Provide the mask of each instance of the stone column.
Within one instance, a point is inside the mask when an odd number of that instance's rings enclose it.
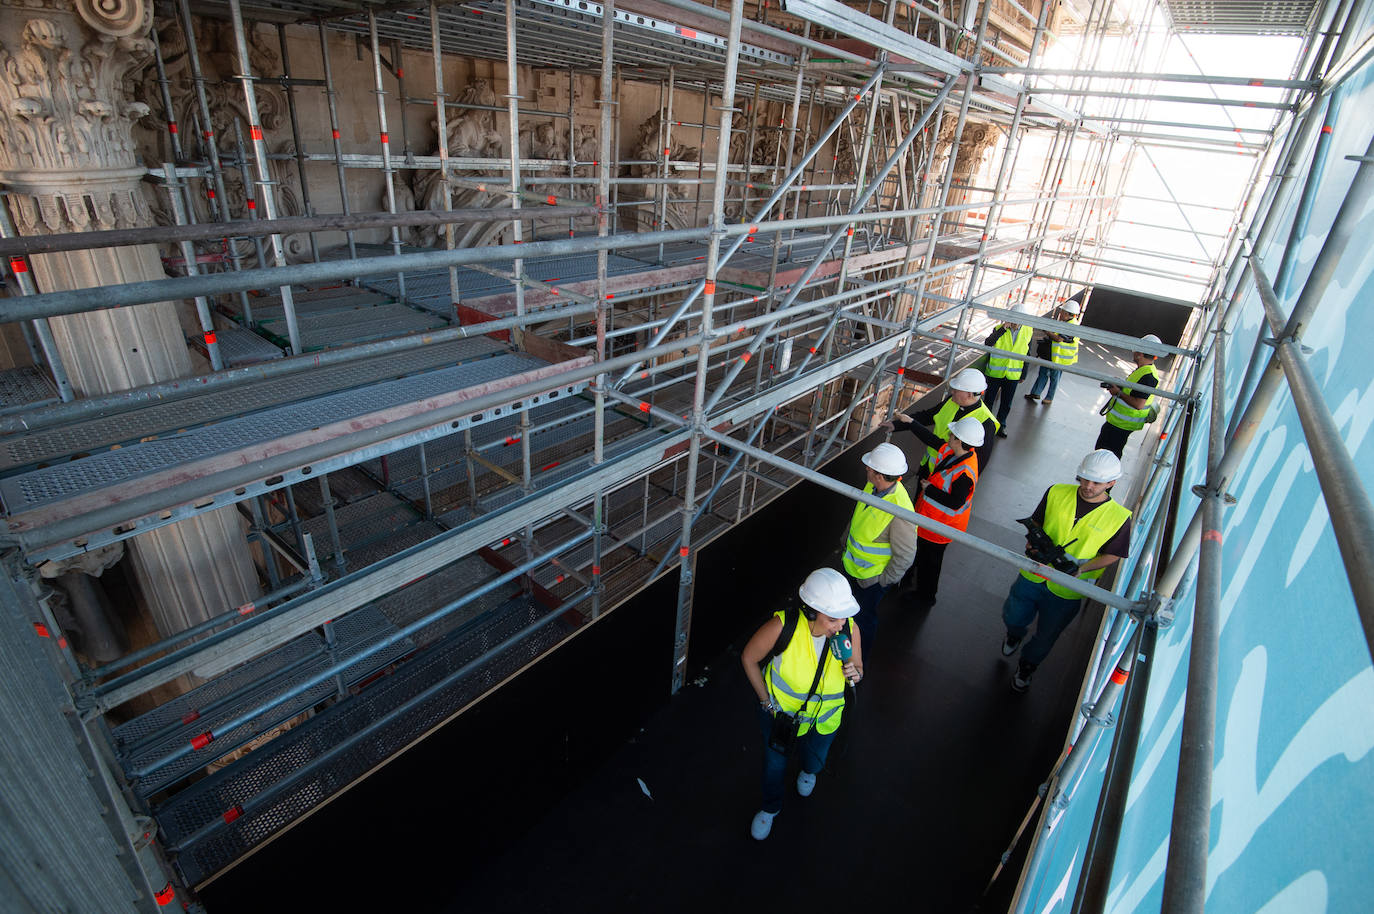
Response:
[[[125,81],[151,59],[151,7],[142,0],[0,0],[0,184],[8,188],[11,213],[20,235],[65,233],[152,225],[153,219],[139,186],[145,171],[136,161],[131,123],[149,112],[147,106],[130,100]],[[167,635],[254,598],[260,590],[239,517],[234,508],[224,509],[142,535],[130,542],[131,565],[160,632]],[[77,395],[91,396],[192,374],[192,366],[175,303],[163,302],[51,319],[53,334]],[[146,245],[33,256],[30,264],[40,292],[165,278],[156,246]]]

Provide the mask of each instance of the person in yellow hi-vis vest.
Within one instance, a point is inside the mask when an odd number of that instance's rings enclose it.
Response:
[[[741,661],[760,708],[759,719],[764,738],[763,793],[762,808],[752,820],[751,835],[757,840],[765,840],[782,805],[785,773],[790,753],[796,751],[801,761],[795,789],[802,798],[811,795],[841,721],[845,703],[845,684],[855,684],[863,678],[863,645],[861,635],[851,630],[849,621],[859,609],[846,577],[833,568],[820,568],[806,577],[798,592],[804,606],[777,612],[755,632],[741,652]]]
[[[843,549],[843,567],[854,585],[859,607],[856,624],[871,647],[877,626],[877,610],[886,591],[899,582],[914,559],[917,535],[915,525],[879,508],[860,502],[856,506],[846,531]],[[913,502],[900,480],[909,469],[903,450],[892,443],[882,443],[861,457],[866,469],[867,482],[863,491],[877,496],[897,507],[914,512]]]
[[[1043,405],[1051,405],[1062,374],[1062,367],[1076,364],[1078,359],[1079,337],[1045,331],[1040,340],[1037,356],[1054,362],[1054,367],[1041,365],[1031,390],[1025,397],[1028,401],[1038,402],[1044,393]],[[1054,317],[1073,325],[1081,324],[1083,317],[1083,305],[1090,290],[1084,288],[1063,303]]]
[[[1020,357],[1028,354],[1034,327],[1005,322],[998,325],[986,339],[984,345],[994,347],[994,351],[988,353],[985,374],[989,383],[985,399],[990,410],[996,403],[997,437],[1007,438],[1007,419],[1017,385],[1024,374],[1025,362]],[[1024,303],[1019,303],[1012,308],[1014,312],[1027,314],[1032,313],[1030,307]]]
[[[1050,486],[1031,516],[1077,566],[1076,578],[1091,581],[1100,578],[1106,568],[1129,554],[1131,510],[1111,499],[1109,491],[1121,475],[1121,460],[1109,450],[1098,449],[1085,456],[1077,469],[1077,483]],[[1002,612],[1006,633],[1001,653],[1008,658],[1020,648],[1032,622],[1037,620],[1035,636],[1025,643],[1011,687],[1017,692],[1027,691],[1035,671],[1049,653],[1056,640],[1081,609],[1082,598],[1073,591],[1030,571],[1020,571],[1005,601]],[[1026,554],[1032,554],[1029,541]]]
[[[1150,422],[1155,396],[1147,392],[1138,393],[1132,389],[1131,384],[1141,383],[1154,387],[1160,387],[1159,372],[1155,366],[1156,356],[1138,351],[1131,354],[1136,367],[1127,378],[1127,385],[1123,387],[1104,383],[1112,397],[1102,411],[1105,419],[1094,447],[1109,450],[1121,457],[1130,435]],[[1141,342],[1162,345],[1160,338],[1152,333],[1141,338]]]

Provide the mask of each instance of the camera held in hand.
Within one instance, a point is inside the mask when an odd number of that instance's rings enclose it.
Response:
[[[1064,547],[1056,543],[1038,522],[1028,517],[1016,520],[1027,529],[1027,544],[1026,555],[1033,560],[1049,566],[1067,575],[1076,575],[1078,571],[1078,563],[1065,551]]]

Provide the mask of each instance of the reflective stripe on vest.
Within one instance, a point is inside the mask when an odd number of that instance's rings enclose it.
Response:
[[[861,580],[881,575],[891,558],[891,546],[886,542],[877,542],[877,538],[886,530],[893,516],[885,511],[861,502],[857,504],[851,521],[843,563],[846,570],[852,577]],[[883,499],[899,507],[912,510],[914,505],[901,483],[897,481]],[[869,494],[873,493],[873,484],[867,483],[863,491]]]
[[[765,681],[769,694],[782,712],[794,715],[801,709],[819,662],[810,628],[804,616],[799,615],[792,635],[785,648],[771,660],[766,669]],[[844,704],[844,680],[842,667],[823,643],[826,658],[817,694],[807,701],[798,734],[807,732],[813,725],[819,734],[833,733],[839,725]],[[785,614],[781,611],[775,614],[786,624]]]
[[[922,494],[916,509],[918,513],[960,530],[967,530],[973,494],[978,482],[977,454],[971,451],[958,461],[931,474],[928,487]],[[931,485],[940,491],[948,493],[956,480],[963,476],[971,477],[973,484],[969,496],[961,508],[951,512],[946,508],[927,499],[925,493]],[[919,527],[918,536],[934,543],[949,543],[950,538]],[[946,444],[939,450],[940,461],[955,454],[951,445]]]
[[[945,401],[935,415],[933,422],[933,431],[945,441],[949,440],[949,425],[958,419],[970,416],[985,424],[991,419],[995,431],[1000,428],[1000,423],[982,400],[978,401],[977,405],[963,415],[958,415],[960,408],[951,397]],[[926,456],[922,459],[924,465],[932,469],[939,460],[938,449],[927,446]]]
[[[995,351],[989,354],[988,361],[987,376],[993,378],[1017,380],[1021,378],[1025,362],[1011,356],[1018,355],[1027,355],[1034,328],[1022,324],[1013,338],[1009,330],[1004,329],[1002,334],[994,344],[997,350],[1002,350],[1012,355],[1000,355]]]
[[[1051,486],[1047,494],[1044,529],[1054,542],[1064,546],[1070,555],[1085,561],[1096,557],[1101,549],[1132,516],[1130,510],[1109,498],[1074,522],[1079,487],[1076,483]],[[1032,581],[1045,581],[1047,588],[1056,595],[1068,599],[1079,599],[1078,594],[1035,573],[1023,570],[1020,574]],[[1078,575],[1080,580],[1091,581],[1101,577],[1106,569],[1097,569]]]
[[[1051,361],[1058,365],[1072,365],[1077,363],[1079,343],[1078,337],[1071,337],[1068,341],[1052,340]],[[1081,316],[1076,319],[1071,319],[1068,323],[1078,325],[1081,320]]]
[[[1152,394],[1147,395],[1145,406],[1139,408],[1133,407],[1124,399],[1124,395],[1133,389],[1129,385],[1145,381],[1147,374],[1150,379],[1146,382],[1155,387],[1159,387],[1159,375],[1153,363],[1139,367],[1128,376],[1127,383],[1122,389],[1122,396],[1114,396],[1106,416],[1106,422],[1118,428],[1129,431],[1139,430],[1147,424],[1151,405],[1156,397]]]

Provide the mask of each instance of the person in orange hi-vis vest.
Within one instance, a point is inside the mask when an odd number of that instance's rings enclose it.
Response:
[[[983,423],[973,416],[966,416],[949,425],[949,440],[940,444],[935,464],[929,476],[921,482],[921,492],[915,507],[916,513],[962,531],[967,529],[973,498],[979,475],[979,460],[975,449],[983,445],[986,432]],[[927,610],[935,604],[944,555],[950,539],[934,531],[919,527],[914,564],[903,579],[901,600],[904,607],[916,610]],[[912,430],[924,441],[935,437],[933,430],[914,425]]]

